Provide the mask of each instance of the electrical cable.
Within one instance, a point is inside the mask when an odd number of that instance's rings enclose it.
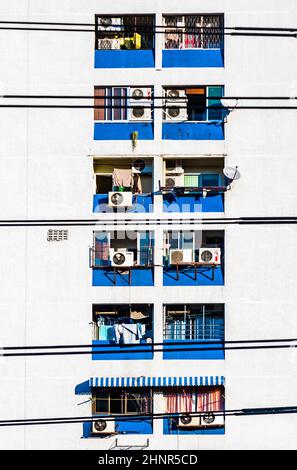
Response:
[[[216,416],[249,416],[268,415],[291,414],[297,414],[297,406],[287,406],[285,407],[272,407],[250,408],[233,409],[218,411],[201,411],[186,413],[187,412],[167,413],[141,413],[133,415],[124,415],[112,414],[104,416],[105,415],[97,415],[73,417],[49,418],[18,419],[12,420],[0,420],[0,427],[13,426],[39,425],[56,424],[72,424],[77,423],[92,422],[100,419],[106,421],[112,421],[116,420],[120,421],[131,420],[148,419],[155,420],[167,418],[177,418],[189,414],[192,416],[199,416],[210,413]]]

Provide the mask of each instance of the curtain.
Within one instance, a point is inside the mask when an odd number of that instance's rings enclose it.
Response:
[[[99,235],[95,235],[95,266],[105,266],[109,264],[109,242],[108,235],[104,234],[97,234]]]
[[[223,389],[218,387],[211,387],[207,389],[195,390],[188,388],[176,392],[172,390],[164,393],[167,402],[166,405],[166,413],[183,413],[200,412],[222,411],[224,406],[223,397]]]

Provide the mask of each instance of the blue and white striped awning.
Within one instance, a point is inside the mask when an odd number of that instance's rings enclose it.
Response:
[[[223,376],[202,376],[180,377],[146,377],[143,376],[139,377],[93,377],[89,379],[89,387],[100,387],[104,388],[115,387],[163,387],[196,386],[211,386],[224,385],[225,380]]]

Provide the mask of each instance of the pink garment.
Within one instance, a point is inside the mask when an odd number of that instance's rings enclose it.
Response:
[[[130,169],[117,169],[115,168],[113,172],[113,185],[115,186],[132,187],[133,183],[133,179],[132,170]]]

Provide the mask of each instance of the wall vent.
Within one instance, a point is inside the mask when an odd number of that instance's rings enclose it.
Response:
[[[51,242],[52,241],[61,241],[68,240],[68,230],[55,230],[49,229],[47,233],[47,241]]]

